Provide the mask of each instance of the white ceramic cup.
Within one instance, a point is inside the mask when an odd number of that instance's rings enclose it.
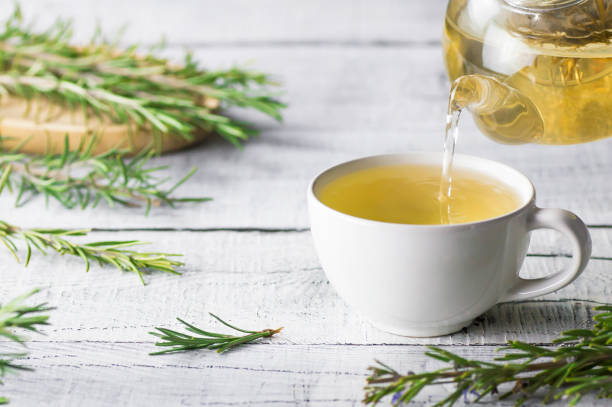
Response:
[[[416,152],[404,154],[372,156],[340,164],[323,172],[314,179],[307,192],[311,228],[316,250],[327,277],[342,298],[380,329],[396,334],[420,337],[445,335],[459,330],[497,303],[532,298],[552,292],[569,284],[581,274],[588,262],[591,252],[591,239],[585,224],[573,213],[559,209],[543,209],[536,207],[534,186],[523,174],[503,164],[471,156],[459,155],[455,156],[455,167],[481,172],[514,188],[521,200],[521,206],[512,212],[499,217],[476,222],[453,225],[416,225],[389,223],[364,219],[341,213],[323,204],[317,197],[320,190],[331,181],[348,173],[372,167],[401,164],[418,164],[441,165],[442,154]],[[518,276],[530,242],[530,231],[542,228],[556,229],[570,239],[574,255],[567,269],[543,278],[525,279]]]

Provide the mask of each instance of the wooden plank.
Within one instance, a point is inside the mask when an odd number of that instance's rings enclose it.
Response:
[[[387,0],[378,2],[341,0],[330,3],[323,0],[304,2],[293,0],[280,3],[273,0],[262,0],[255,2],[240,0],[227,0],[222,3],[206,0],[183,0],[175,2],[140,0],[129,1],[109,0],[102,3],[91,0],[76,3],[69,0],[33,0],[22,3],[26,16],[36,15],[40,26],[46,26],[58,16],[76,19],[76,32],[78,39],[87,40],[98,23],[102,22],[106,32],[114,32],[128,24],[125,40],[149,44],[157,42],[164,34],[171,43],[234,46],[247,46],[254,43],[267,43],[271,45],[292,45],[296,43],[326,44],[331,43],[384,45],[388,43],[401,44],[439,42],[447,0],[436,0],[425,2],[406,2],[399,0]],[[6,6],[0,15],[3,19],[12,9]]]
[[[377,357],[402,372],[430,370],[442,366],[439,362],[424,358],[424,346],[309,346],[288,344],[252,345],[242,350],[221,355],[207,352],[199,352],[153,357],[146,355],[151,348],[151,343],[58,342],[31,344],[32,355],[24,362],[37,370],[10,377],[1,389],[17,405],[106,406],[146,406],[179,405],[228,406],[248,405],[263,406],[358,406],[363,396],[363,387],[367,373],[366,369]],[[448,349],[465,357],[491,360],[498,355],[491,346],[453,346]],[[448,395],[454,388],[446,385],[425,389],[410,406],[428,406]],[[609,401],[586,397],[580,405],[597,407],[609,406]],[[485,398],[488,406],[511,407],[515,400],[496,402],[491,398]],[[566,400],[550,406],[566,406]],[[19,347],[11,346],[16,351],[22,351]]]
[[[262,328],[286,326],[281,343],[314,344],[423,344],[500,344],[510,338],[536,342],[548,342],[564,330],[584,325],[590,319],[590,309],[595,302],[612,302],[612,276],[609,272],[610,261],[594,260],[583,276],[570,286],[534,301],[496,306],[465,331],[451,336],[428,339],[403,338],[379,331],[354,312],[337,296],[320,268],[313,249],[309,233],[188,233],[139,232],[135,233],[95,233],[95,239],[140,239],[155,242],[155,248],[186,254],[182,277],[158,273],[147,276],[148,286],[142,286],[136,275],[122,275],[113,269],[93,267],[87,275],[79,259],[34,256],[28,269],[22,269],[4,250],[0,255],[0,299],[8,298],[35,287],[49,287],[39,298],[59,308],[53,314],[52,326],[46,329],[47,336],[36,340],[54,341],[75,340],[147,341],[149,329],[160,325],[178,328],[177,316],[201,324],[214,325],[206,312],[214,312],[240,325]],[[567,263],[567,258],[529,257],[523,275],[531,277],[553,273]]]
[[[316,173],[338,162],[364,155],[415,150],[440,151],[448,85],[444,76],[439,49],[423,47],[408,49],[323,49],[308,47],[297,47],[293,49],[250,49],[248,54],[238,50],[200,49],[195,57],[214,67],[256,56],[258,69],[277,73],[286,82],[287,100],[291,103],[284,126],[273,124],[257,115],[250,116],[264,129],[262,136],[248,143],[244,150],[237,150],[224,141],[212,140],[193,150],[165,156],[155,160],[155,164],[169,164],[171,175],[177,180],[196,164],[200,169],[199,173],[179,191],[180,195],[213,196],[215,201],[201,205],[185,205],[179,211],[165,208],[155,209],[148,218],[142,217],[142,211],[122,208],[109,209],[104,206],[83,212],[65,210],[52,203],[47,211],[41,198],[22,208],[14,209],[10,195],[0,198],[0,210],[9,220],[23,225],[57,227],[144,227],[148,228],[171,227],[209,228],[220,227],[301,228],[308,226],[305,202],[305,191],[309,181]],[[506,146],[493,143],[481,135],[468,118],[460,137],[458,151],[499,160],[520,169],[532,179],[538,190],[538,202],[544,206],[564,207],[575,211],[590,223],[612,224],[612,199],[608,176],[612,169],[612,140],[574,146],[555,147],[530,145]]]

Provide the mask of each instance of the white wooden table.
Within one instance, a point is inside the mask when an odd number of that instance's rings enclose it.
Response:
[[[26,270],[2,250],[0,257],[0,299],[4,300],[35,287],[47,287],[37,298],[57,307],[45,336],[32,336],[30,357],[24,362],[36,371],[8,378],[0,393],[10,396],[14,406],[86,406],[263,405],[346,406],[360,404],[367,366],[376,358],[403,369],[419,370],[436,366],[421,355],[426,344],[442,345],[455,352],[475,357],[492,357],[495,347],[512,338],[546,345],[563,330],[587,324],[593,304],[612,301],[612,185],[612,140],[570,147],[500,146],[480,135],[469,119],[465,120],[458,151],[500,160],[525,172],[537,186],[540,206],[559,206],[578,212],[590,226],[594,244],[593,259],[584,275],[568,288],[536,300],[498,305],[463,332],[441,338],[413,339],[385,334],[366,323],[337,297],[326,279],[313,250],[304,201],[307,182],[319,170],[343,160],[369,154],[415,150],[440,150],[448,86],[443,67],[440,42],[445,0],[413,1],[304,1],[117,0],[102,1],[29,0],[23,5],[26,15],[38,14],[41,24],[58,15],[77,18],[76,37],[85,39],[97,20],[110,31],[129,23],[125,40],[153,44],[164,34],[169,42],[168,56],[178,57],[187,46],[205,66],[214,67],[250,62],[254,68],[274,73],[283,81],[289,106],[283,126],[250,114],[263,133],[239,151],[221,140],[211,140],[193,150],[157,158],[156,162],[171,165],[171,175],[179,177],[195,164],[201,169],[179,194],[214,196],[210,204],[156,209],[146,218],[141,211],[123,208],[70,211],[37,200],[17,210],[8,196],[0,198],[3,219],[25,226],[93,228],[92,239],[139,239],[153,242],[154,247],[186,254],[182,277],[153,273],[144,287],[134,275],[96,267],[86,274],[80,261],[57,256],[37,257]],[[206,312],[216,312],[240,326],[259,328],[285,326],[281,336],[225,356],[202,351],[151,358],[154,338],[146,333],[157,325],[178,328],[177,315],[203,326],[218,327]],[[523,274],[534,277],[555,271],[568,261],[568,245],[555,233],[537,232]],[[443,387],[424,392],[413,405],[428,405],[449,391]],[[610,402],[587,399],[585,406],[605,406]],[[2,351],[20,349],[2,342]]]

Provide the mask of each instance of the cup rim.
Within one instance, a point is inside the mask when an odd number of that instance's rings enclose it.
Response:
[[[392,160],[404,157],[438,157],[441,161],[443,153],[423,151],[424,152],[415,151],[403,153],[370,155],[357,158],[339,163],[319,172],[308,185],[307,194],[308,201],[331,213],[354,223],[409,229],[456,229],[469,228],[486,224],[502,222],[517,215],[522,212],[535,205],[535,187],[528,177],[516,169],[506,164],[493,160],[471,155],[463,154],[456,154],[454,158],[456,163],[459,161],[471,160],[487,165],[491,165],[503,168],[517,175],[529,188],[529,193],[528,197],[523,204],[514,210],[499,216],[472,222],[453,224],[410,224],[380,221],[362,218],[341,212],[323,203],[315,193],[314,188],[318,180],[326,174],[348,165],[354,164],[360,161],[376,159],[385,160]]]

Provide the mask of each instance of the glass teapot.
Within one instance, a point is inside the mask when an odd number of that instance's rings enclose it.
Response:
[[[478,126],[486,135],[499,142],[514,144],[531,142],[545,144],[573,144],[591,141],[612,136],[612,0],[450,0],[446,17],[443,43],[447,72],[452,81],[451,104],[456,109],[466,108],[471,111]]]

